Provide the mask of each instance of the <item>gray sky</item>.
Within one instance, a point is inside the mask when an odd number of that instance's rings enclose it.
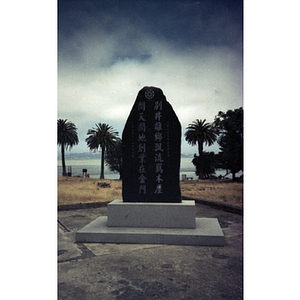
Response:
[[[259,287],[269,299],[281,298],[292,299],[298,292],[298,278],[290,276],[281,277],[274,271],[274,263],[286,249],[286,243],[273,247],[269,241],[278,240],[278,230],[269,230],[267,240],[264,228],[268,217],[268,224],[277,224],[279,215],[281,223],[289,225],[289,230],[281,229],[286,240],[295,242],[295,247],[289,247],[289,254],[279,264],[286,274],[290,274],[290,267],[299,262],[295,236],[298,228],[299,210],[294,208],[297,198],[286,195],[298,195],[299,162],[293,153],[297,153],[299,130],[298,94],[300,61],[299,56],[299,13],[297,1],[252,1],[245,1],[245,38],[245,137],[245,164],[247,189],[245,189],[247,229],[246,251],[254,251],[255,259],[247,262],[247,284]],[[27,288],[38,300],[42,291],[56,295],[55,289],[49,291],[49,281],[43,279],[53,269],[53,287],[56,283],[56,272],[52,259],[44,260],[55,252],[57,216],[56,201],[57,194],[56,117],[56,19],[56,1],[2,1],[2,59],[1,70],[3,74],[1,87],[2,103],[1,133],[2,145],[3,195],[9,195],[14,204],[13,215],[19,222],[11,222],[12,214],[6,213],[3,222],[10,225],[11,230],[4,232],[11,248],[19,249],[19,240],[11,239],[11,231],[18,231],[20,226],[27,226],[26,239],[35,240],[38,232],[39,245],[43,245],[43,251],[34,251],[29,247],[22,249],[22,254],[31,264],[18,269],[24,272],[23,280],[19,282],[20,288],[16,291],[14,281],[6,282],[7,292],[21,298]],[[154,36],[172,49],[173,54],[185,52],[184,58],[191,52],[203,57],[195,46],[211,48],[207,36],[217,31],[199,26],[210,20],[207,10],[203,15],[208,18],[197,27],[202,34],[193,34],[188,29],[192,19],[188,18],[183,31],[177,44],[175,37],[180,33],[167,28],[159,34],[160,24],[157,19],[147,26],[157,26],[157,30],[152,31]],[[75,65],[77,44],[73,44],[74,49],[66,46],[77,40],[75,32],[84,27],[82,23],[71,24],[72,18],[79,16],[74,12],[66,19],[65,30],[64,46],[65,60],[62,55],[62,44],[60,44],[60,83],[67,78],[62,72],[79,81],[84,71],[88,69],[89,64],[80,63],[79,56]],[[74,114],[62,109],[63,99],[59,94],[59,107],[58,116],[73,121],[78,127],[83,151],[87,151],[84,142],[87,129],[104,119],[101,105],[95,105],[89,114]],[[233,105],[222,100],[223,108],[203,101],[203,89],[199,80],[197,94],[199,104],[211,107],[211,115],[208,110],[199,111],[187,118],[189,123],[195,118],[213,118],[219,110],[239,107],[241,99]],[[167,78],[171,88],[167,91],[165,86],[160,86],[175,109],[184,129],[186,125],[178,111],[179,101],[171,98],[171,93],[180,95],[180,89]],[[241,39],[228,39],[230,53],[236,53],[237,62],[241,60]],[[129,111],[140,88],[136,86],[127,102]],[[12,201],[3,201],[3,211],[11,211]],[[247,289],[246,295],[251,299],[255,298],[257,289]],[[125,120],[119,123],[112,120],[111,124],[121,132]],[[241,62],[232,74],[240,81]],[[221,48],[223,34],[219,40],[214,38],[216,50]],[[142,25],[142,19],[148,16],[149,10],[135,21]],[[35,276],[36,289],[31,289],[32,277],[27,274]],[[7,274],[12,273],[12,266],[8,258]],[[267,241],[258,249],[255,243],[259,241]],[[73,64],[74,72],[67,73],[67,67]],[[26,194],[30,195],[30,205],[23,199]],[[76,146],[71,152],[81,152],[81,146]],[[166,68],[164,64],[158,66],[157,73]],[[264,266],[263,272],[257,272],[257,266]],[[195,51],[184,51],[185,45]],[[60,94],[67,86],[60,85]],[[197,148],[188,146],[193,154]],[[206,74],[199,69],[198,76]],[[43,260],[44,264],[32,264]],[[39,214],[34,207],[45,213]],[[232,22],[240,19],[231,17]],[[186,97],[186,101],[191,98],[191,94]],[[106,31],[114,29],[107,26]],[[125,101],[124,95],[119,102]],[[224,24],[219,29],[226,29]],[[263,167],[264,173],[258,172]],[[201,37],[204,43],[198,42]],[[121,45],[118,50],[123,51]],[[168,21],[172,28],[173,23]]]
[[[225,111],[243,106],[243,47],[242,0],[223,1],[136,1],[132,0],[118,1],[81,1],[59,0],[58,55],[58,118],[67,119],[75,123],[78,129],[80,143],[72,149],[72,152],[89,152],[85,142],[87,130],[99,122],[111,124],[121,135],[126,121],[139,90],[145,86],[155,86],[161,88],[180,120],[183,134],[188,124],[198,118],[212,122],[219,111]],[[196,153],[198,148],[187,145],[182,136],[182,153]],[[217,151],[217,144],[204,150]]]

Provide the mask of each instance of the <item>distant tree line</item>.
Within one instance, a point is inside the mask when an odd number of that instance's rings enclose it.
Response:
[[[212,174],[214,174],[216,169],[223,169],[227,170],[226,176],[231,173],[233,181],[235,181],[237,172],[243,170],[243,108],[233,110],[229,110],[225,113],[220,111],[212,124],[206,122],[205,118],[203,121],[198,119],[188,126],[185,134],[185,138],[188,143],[192,145],[198,144],[198,148],[199,156],[195,155],[192,162],[196,168],[196,175],[198,175],[200,179],[206,179]],[[217,155],[213,152],[207,152],[203,151],[203,145],[211,146],[216,140],[219,145],[220,151]]]
[[[236,178],[236,173],[243,170],[243,108],[233,110],[229,110],[225,113],[220,111],[211,124],[206,122],[206,119],[202,120],[197,119],[187,126],[184,136],[189,145],[198,145],[198,155],[195,154],[192,162],[196,169],[196,175],[201,179],[205,179],[209,178],[211,174],[214,174],[216,169],[223,169],[227,170],[226,175],[231,173],[234,181]],[[95,151],[101,149],[101,156],[100,179],[104,179],[104,161],[111,171],[117,171],[122,179],[122,142],[118,135],[119,133],[110,125],[103,123],[97,123],[93,128],[88,130],[87,134],[88,136],[85,140],[89,149]],[[77,131],[75,124],[67,120],[58,119],[57,123],[58,137],[57,143],[61,146],[62,162],[62,175],[66,177],[65,150],[70,149],[79,142]],[[216,141],[220,147],[220,151],[217,155],[213,152],[207,152],[203,150],[204,145],[210,146],[214,144]]]

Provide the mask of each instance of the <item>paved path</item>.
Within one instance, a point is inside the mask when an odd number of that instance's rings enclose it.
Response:
[[[243,299],[243,218],[239,215],[214,209],[204,205],[196,204],[196,217],[210,217],[218,219],[226,239],[226,246],[222,247],[182,246],[167,245],[109,244],[75,243],[75,232],[100,216],[107,215],[107,207],[62,211],[58,212],[58,289],[59,299],[81,300],[86,299],[90,300],[97,299],[143,300],[152,299],[211,299],[215,300],[222,299],[230,299],[234,300]]]

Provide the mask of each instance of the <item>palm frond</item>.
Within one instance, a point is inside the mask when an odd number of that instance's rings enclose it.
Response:
[[[207,119],[201,120],[197,119],[185,129],[188,129],[185,133],[185,138],[187,142],[193,146],[199,143],[205,144],[209,146],[213,144],[216,140],[217,138],[217,134],[216,132],[210,123],[205,123]]]
[[[77,145],[79,141],[77,132],[77,128],[74,123],[71,122],[66,119],[65,120],[61,119],[57,119],[57,134],[58,136],[57,141],[58,145],[65,147],[66,149],[70,148],[70,149],[75,145]]]
[[[113,129],[113,127],[107,124],[103,123],[97,123],[99,124],[95,124],[95,128],[89,129],[87,133],[88,137],[86,139],[87,145],[90,150],[96,150],[100,147],[101,147],[103,152],[109,149],[114,149],[116,146],[116,141],[117,143],[120,139],[118,136],[118,132]]]

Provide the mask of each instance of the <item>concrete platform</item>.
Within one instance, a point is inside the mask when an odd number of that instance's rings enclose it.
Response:
[[[244,300],[243,288],[244,280],[243,256],[244,252],[243,243],[243,216],[222,210],[195,203],[196,218],[217,218],[225,237],[226,246],[218,247],[186,246],[161,244],[127,244],[105,243],[75,243],[75,236],[76,232],[101,216],[108,216],[107,206],[87,209],[79,209],[67,210],[58,212],[58,280],[58,299],[85,300],[110,300],[114,299],[125,300],[141,299],[145,300],[156,299],[207,299],[220,300],[229,299]],[[21,260],[28,258],[19,251],[12,251],[7,247],[10,252],[16,253]],[[36,253],[36,248],[31,246],[32,252]],[[36,299],[40,298],[36,292]]]
[[[181,245],[217,246],[225,246],[225,240],[224,235],[217,219],[215,218],[196,218],[196,229],[152,228],[115,227],[107,227],[107,216],[101,216],[77,232],[75,238],[78,243],[108,243],[143,244],[158,244]]]
[[[194,229],[196,228],[195,217],[195,201],[188,200],[184,200],[180,203],[170,203],[124,202],[121,200],[115,200],[108,204],[108,214],[107,227],[124,227],[169,228],[179,228]]]

